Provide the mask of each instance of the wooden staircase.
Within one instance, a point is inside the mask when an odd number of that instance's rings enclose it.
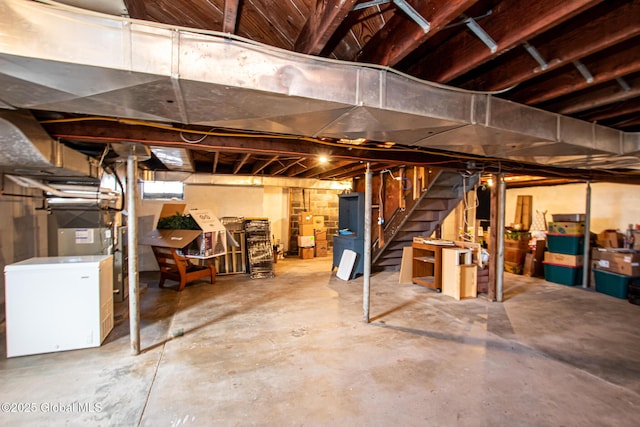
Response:
[[[446,170],[441,170],[417,199],[413,200],[410,194],[405,200],[406,205],[405,209],[398,209],[394,215],[384,226],[384,244],[380,248],[378,244],[379,239],[373,242],[372,255],[372,265],[374,269],[388,269],[400,266],[402,255],[403,247],[411,246],[414,237],[421,236],[430,236],[441,224],[447,216],[458,204],[463,198],[465,190],[469,191],[473,189],[479,178],[476,174],[465,178],[458,171]]]

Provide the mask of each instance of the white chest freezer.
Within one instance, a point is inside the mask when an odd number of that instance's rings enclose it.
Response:
[[[44,353],[100,346],[113,327],[113,255],[37,257],[5,266],[5,298],[7,357]]]

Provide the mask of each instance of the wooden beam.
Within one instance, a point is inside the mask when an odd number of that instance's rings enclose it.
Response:
[[[422,28],[405,14],[400,12],[395,14],[365,45],[358,54],[357,61],[390,66],[394,66],[400,61],[468,8],[477,2],[477,0],[435,0],[431,1],[414,2],[414,9],[431,24],[430,31],[425,33]]]
[[[630,40],[626,47],[596,60],[583,60],[582,64],[587,68],[594,78],[589,83],[573,65],[568,65],[554,73],[538,83],[529,85],[512,93],[510,100],[530,105],[541,103],[603,83],[640,71],[640,49],[634,40]]]
[[[409,73],[418,77],[437,82],[448,82],[458,77],[497,56],[565,21],[603,0],[539,0],[535,2],[524,2],[520,0],[504,0],[496,5],[490,17],[482,21],[482,28],[498,43],[498,51],[494,53],[478,38],[472,33],[463,28],[454,36],[431,51],[409,69]]]
[[[575,114],[595,108],[613,104],[640,96],[640,76],[634,78],[625,80],[631,89],[627,92],[615,81],[590,91],[584,92],[577,96],[563,98],[561,101],[549,104],[544,104],[542,108],[562,114]]]
[[[297,52],[314,55],[318,55],[325,46],[333,34],[354,6],[357,0],[319,0],[315,2],[316,6],[307,20],[294,44],[294,50]]]
[[[278,161],[279,165],[275,166],[269,170],[269,175],[277,175],[281,174],[291,167],[305,160],[304,158],[300,158],[296,159],[292,159],[285,162],[282,162]]]
[[[297,176],[303,178],[315,178],[319,176],[324,173],[328,173],[333,170],[336,170],[342,168],[347,165],[352,164],[352,162],[346,161],[330,161],[329,163],[317,165],[316,167],[310,168]]]
[[[633,117],[621,118],[614,122],[611,122],[611,126],[615,126],[617,128],[626,129],[630,129],[630,131],[637,130],[640,126],[640,112]]]
[[[631,114],[636,114],[640,113],[640,98],[624,101],[614,107],[610,106],[601,110],[592,112],[584,116],[582,119],[593,122],[598,122]]]
[[[224,0],[224,10],[223,25],[222,32],[234,34],[236,26],[239,2],[241,0]]]
[[[342,179],[343,177],[347,177],[352,176],[356,173],[363,173],[366,169],[366,163],[360,163],[348,166],[336,169],[329,172],[320,174],[317,179]]]
[[[272,157],[268,160],[261,162],[256,162],[252,170],[252,175],[256,175],[257,174],[263,170],[275,161],[278,160],[279,156],[278,157],[277,155]]]
[[[215,151],[214,154],[214,158],[212,168],[212,172],[214,175],[217,171],[217,167],[218,167],[220,153],[217,151]]]
[[[458,164],[457,160],[449,156],[441,156],[418,150],[369,150],[350,145],[333,145],[316,144],[295,138],[257,137],[253,135],[247,138],[227,136],[209,136],[198,144],[186,144],[180,138],[178,130],[164,129],[97,119],[93,121],[84,121],[63,123],[54,121],[50,122],[41,122],[50,135],[64,139],[89,142],[110,142],[115,143],[125,141],[142,143],[151,145],[163,143],[178,147],[188,147],[192,149],[212,150],[245,153],[277,155],[281,156],[292,155],[311,157],[325,155],[334,160],[383,161],[389,163],[407,164],[409,158],[412,164],[425,164],[449,161],[453,164]],[[203,136],[199,134],[193,138]]]
[[[547,63],[547,70],[542,70],[540,66],[523,47],[518,47],[501,57],[499,65],[486,72],[460,84],[463,88],[491,91],[503,90],[558,68],[567,64],[608,48],[640,34],[640,2],[615,2],[619,6],[612,8],[611,2],[604,2],[570,21],[569,25],[561,27],[557,35],[555,28],[529,42]]]
[[[294,166],[288,169],[286,175],[289,177],[294,177],[310,169],[315,163],[315,159],[307,158],[302,162],[301,162]]]
[[[245,153],[240,160],[236,161],[236,163],[234,165],[233,174],[237,174],[237,173],[248,160],[251,156],[251,153]]]
[[[146,8],[144,0],[124,0],[125,7],[127,8],[128,14],[130,18],[148,20]]]

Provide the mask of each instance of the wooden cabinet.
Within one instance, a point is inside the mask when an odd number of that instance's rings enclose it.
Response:
[[[475,298],[477,295],[477,265],[472,263],[472,250],[460,248],[445,248],[442,252],[442,293],[452,297],[457,300],[468,298]]]
[[[435,290],[440,291],[442,287],[441,277],[442,271],[442,262],[441,258],[443,246],[434,244],[412,242],[413,251],[412,282]]]

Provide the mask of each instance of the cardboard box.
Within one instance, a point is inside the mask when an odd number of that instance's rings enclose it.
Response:
[[[301,248],[315,247],[315,237],[313,236],[298,236],[298,246]]]
[[[527,251],[529,247],[529,240],[509,240],[505,239],[504,242],[504,246],[505,250],[510,249],[517,249],[525,251]]]
[[[314,215],[312,219],[313,222],[312,222],[315,229],[319,229],[321,230],[325,228],[324,216],[322,215]]]
[[[299,229],[299,233],[300,235],[309,236],[313,236],[314,234],[314,228],[313,224],[301,224]]]
[[[313,217],[314,217],[312,212],[301,212],[300,215],[300,225],[313,225]]]
[[[518,248],[510,248],[504,247],[504,261],[515,263],[524,263],[527,254],[527,250],[525,250]]]
[[[328,245],[326,240],[316,240],[315,249],[315,257],[326,257],[328,252]]]
[[[628,276],[640,276],[640,253],[627,249],[608,249],[594,248],[592,251],[592,257],[595,265],[601,270]]]
[[[580,266],[584,265],[584,255],[573,255],[557,253],[549,252],[544,252],[544,262],[547,263],[566,266]]]
[[[548,222],[548,233],[567,234],[573,235],[578,234],[585,234],[585,222]]]
[[[305,248],[300,246],[299,251],[301,260],[302,259],[312,259],[314,256],[314,248],[312,247]]]
[[[155,229],[140,240],[140,244],[180,249],[184,255],[202,258],[206,258],[225,255],[227,250],[226,227],[208,210],[188,209],[189,213],[202,230]],[[159,219],[179,214],[184,214],[186,204],[166,204],[162,207]]]
[[[624,235],[621,233],[619,233],[615,230],[605,230],[599,233],[597,237],[597,241],[598,245],[604,248],[619,248],[623,246]]]
[[[318,241],[326,241],[327,239],[327,234],[326,230],[322,230],[316,229],[314,231],[315,240]]]

